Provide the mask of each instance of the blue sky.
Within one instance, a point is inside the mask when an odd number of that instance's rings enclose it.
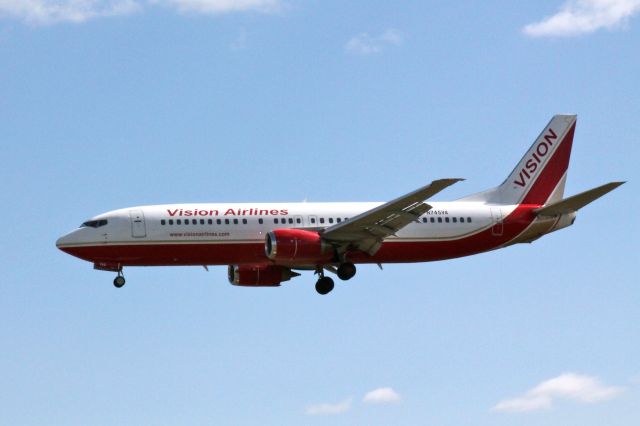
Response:
[[[0,143],[4,236],[1,247],[0,322],[0,424],[83,424],[456,425],[628,425],[640,422],[640,292],[635,268],[638,263],[638,179],[640,2],[633,0],[548,0],[536,2],[371,2],[256,0],[123,0],[101,1],[0,0]],[[114,290],[111,275],[56,250],[54,240],[94,214],[126,206],[172,202],[311,201],[385,201],[443,176],[468,178],[439,195],[438,200],[451,200],[501,183],[552,115],[561,111],[579,114],[567,189],[569,195],[616,179],[630,182],[580,212],[576,225],[535,242],[473,257],[437,263],[361,267],[357,277],[322,298],[315,293],[309,273],[276,289],[244,289],[228,285],[225,268],[129,268],[126,288]]]

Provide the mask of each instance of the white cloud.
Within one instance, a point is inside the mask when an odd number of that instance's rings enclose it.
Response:
[[[305,409],[305,413],[309,415],[333,415],[343,413],[347,411],[351,408],[352,399],[350,398],[342,402],[334,404],[325,403],[310,405]]]
[[[566,373],[543,382],[539,384],[527,392],[522,396],[501,401],[492,408],[493,411],[506,412],[525,412],[551,408],[555,399],[567,399],[582,403],[593,403],[613,398],[623,392],[625,388],[614,386],[608,386],[601,383],[597,378],[590,376],[571,373]]]
[[[349,52],[365,55],[381,52],[385,48],[392,45],[398,45],[402,43],[403,37],[401,33],[394,29],[387,29],[382,33],[373,37],[367,33],[362,33],[351,38],[345,45],[345,50]]]
[[[139,11],[141,6],[138,0],[14,0],[0,0],[0,15],[19,19],[33,24],[47,24],[61,22],[69,22],[80,23],[98,17],[126,15]]]
[[[153,3],[161,3],[170,5],[175,7],[182,12],[191,12],[209,14],[219,14],[233,12],[255,11],[260,12],[272,12],[278,10],[281,6],[280,0],[152,0]]]
[[[523,32],[529,36],[537,37],[575,36],[593,32],[602,28],[611,29],[624,26],[631,17],[640,11],[640,0],[568,0],[561,8],[559,12],[538,22],[527,25],[523,28]]]
[[[0,0],[0,17],[6,17],[18,19],[33,24],[49,24],[65,22],[78,23],[101,17],[128,15],[155,6],[162,5],[176,9],[181,12],[212,14],[255,11],[265,13],[277,11],[282,7],[281,0]]]
[[[371,391],[366,394],[363,399],[363,402],[367,403],[378,404],[393,403],[401,401],[400,395],[396,391],[389,387],[381,387],[383,388],[378,388]]]

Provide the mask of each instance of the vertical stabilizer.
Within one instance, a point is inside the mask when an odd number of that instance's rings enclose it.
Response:
[[[544,204],[561,200],[563,195],[573,140],[577,115],[556,115],[542,131],[533,144],[508,177],[500,186],[462,199],[461,201],[480,201],[499,204]]]

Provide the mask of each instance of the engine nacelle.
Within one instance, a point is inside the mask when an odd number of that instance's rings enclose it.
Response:
[[[265,286],[279,286],[281,282],[290,280],[291,278],[300,275],[292,271],[288,268],[275,265],[259,264],[257,265],[229,265],[228,270],[228,278],[230,283],[234,285],[258,287]]]
[[[309,231],[297,229],[277,229],[268,233],[265,240],[265,252],[267,257],[274,261],[281,262],[312,263],[325,262],[331,260],[334,254],[334,248],[322,240],[318,232]]]

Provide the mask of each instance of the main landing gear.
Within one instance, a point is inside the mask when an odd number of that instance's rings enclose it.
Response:
[[[315,287],[317,292],[322,295],[325,295],[332,291],[334,287],[334,282],[332,278],[322,275],[317,281]]]
[[[349,262],[345,262],[345,263],[340,264],[338,268],[337,269],[337,276],[342,280],[348,280],[354,277],[356,273],[356,267],[353,263]]]
[[[120,288],[124,286],[126,282],[121,270],[117,272],[119,273],[113,281],[113,285],[117,288]]]
[[[348,280],[354,277],[356,273],[356,268],[354,264],[350,262],[340,263],[338,268],[331,266],[326,266],[327,270],[337,274],[340,279],[344,281]],[[334,282],[332,278],[325,276],[323,268],[318,268],[316,272],[320,277],[317,281],[315,287],[317,292],[322,295],[325,295],[332,291],[334,287]]]

